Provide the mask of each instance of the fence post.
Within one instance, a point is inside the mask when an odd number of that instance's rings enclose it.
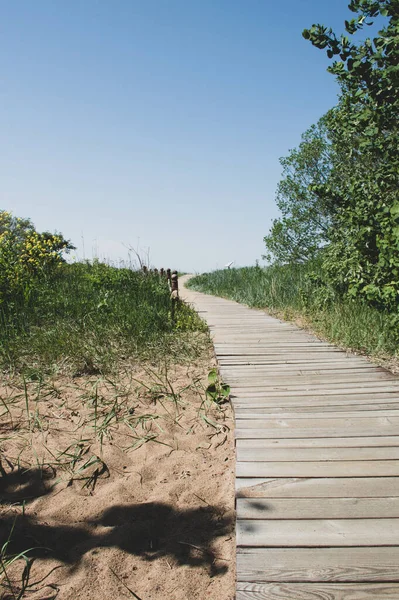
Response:
[[[178,284],[178,275],[177,271],[173,271],[172,275],[171,276],[171,285],[172,297],[175,292],[175,297],[177,298],[179,297]]]
[[[176,320],[175,319],[175,316],[176,306],[179,299],[178,284],[178,276],[177,271],[173,271],[171,275],[171,303],[172,301],[171,311],[172,321]]]

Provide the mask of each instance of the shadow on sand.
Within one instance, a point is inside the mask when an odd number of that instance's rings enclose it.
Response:
[[[12,543],[9,550],[15,554],[30,548],[34,548],[30,556],[45,559],[56,559],[72,567],[77,566],[81,558],[90,550],[106,547],[116,547],[130,554],[137,555],[151,562],[161,557],[171,557],[180,565],[207,566],[211,576],[219,575],[229,570],[226,562],[218,562],[218,557],[213,549],[213,541],[219,537],[232,535],[234,530],[234,518],[221,506],[210,506],[180,510],[169,504],[156,502],[136,504],[116,505],[110,507],[94,520],[88,520],[78,525],[52,524],[41,522],[32,515],[27,514],[16,517],[10,511],[0,517],[0,546],[5,542],[12,528]],[[51,492],[53,472],[36,470],[16,470],[0,478],[0,500],[2,504],[13,504],[31,500]]]

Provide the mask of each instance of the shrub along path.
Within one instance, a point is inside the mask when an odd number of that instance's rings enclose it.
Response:
[[[350,355],[290,324],[231,301],[183,289],[182,294],[198,311],[210,327],[222,378],[231,387],[236,426],[237,592],[237,600],[274,600],[291,598],[301,600],[399,599],[399,378],[359,357]]]

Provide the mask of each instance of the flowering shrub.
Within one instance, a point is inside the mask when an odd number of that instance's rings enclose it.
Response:
[[[15,217],[9,212],[0,210],[0,306],[9,303],[13,304],[21,296],[26,301],[38,280],[51,273],[64,262],[63,253],[74,248],[69,241],[65,240],[61,234],[41,233],[37,232],[30,220]]]

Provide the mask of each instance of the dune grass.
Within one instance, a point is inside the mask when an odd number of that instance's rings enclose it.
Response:
[[[189,281],[188,286],[199,291],[231,299],[255,308],[262,308],[281,318],[295,321],[310,328],[318,335],[344,348],[374,356],[398,357],[398,344],[397,333],[392,326],[391,315],[358,301],[342,300],[337,294],[321,285],[321,272],[319,277],[317,273],[317,266],[308,264],[297,265],[275,266],[261,268],[260,266],[221,270],[196,276]]]
[[[178,351],[182,355],[193,350],[193,339],[188,342],[183,334],[188,330],[193,331],[204,330],[204,325],[192,310],[184,304],[179,304],[176,313],[172,319],[170,292],[166,280],[157,274],[150,273],[146,274],[126,268],[117,268],[98,262],[86,263],[64,264],[55,272],[38,280],[28,293],[16,296],[0,307],[0,362],[3,369],[22,371],[48,371],[60,369],[77,374],[104,373],[126,357],[149,358]]]

